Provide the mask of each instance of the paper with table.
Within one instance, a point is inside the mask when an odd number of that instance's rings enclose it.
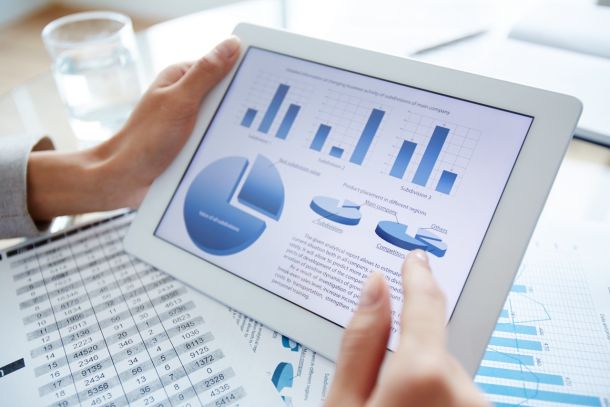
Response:
[[[234,332],[226,327],[226,312],[223,306],[192,290],[173,278],[127,255],[122,248],[122,239],[134,215],[125,214],[115,218],[29,242],[0,254],[0,301],[2,313],[0,343],[0,404],[14,406],[146,406],[281,406],[281,400],[268,380],[260,375],[250,374],[251,354]]]
[[[123,252],[120,241],[133,215],[129,214],[29,242],[0,253],[0,304],[2,311],[0,343],[0,393],[6,405],[72,406],[168,405],[199,406],[272,406],[276,403],[294,406],[318,406],[326,399],[334,372],[334,364],[287,338],[238,313],[233,312]],[[567,405],[610,406],[610,266],[603,254],[610,239],[610,230],[579,225],[574,227],[542,227],[536,232],[475,380],[497,405]]]

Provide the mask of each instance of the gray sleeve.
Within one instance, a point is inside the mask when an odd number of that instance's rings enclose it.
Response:
[[[34,138],[21,136],[17,137],[0,137],[0,238],[31,236],[37,234],[48,227],[49,222],[36,223],[31,217],[28,211],[27,198],[27,167],[30,151],[54,149],[53,143],[48,137]]]

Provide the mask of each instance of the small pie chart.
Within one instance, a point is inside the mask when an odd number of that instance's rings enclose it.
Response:
[[[428,229],[418,229],[417,233],[413,237],[407,233],[407,225],[392,221],[380,221],[376,227],[375,232],[380,238],[393,245],[408,250],[414,250],[419,249],[427,251],[438,257],[443,257],[447,250],[447,246],[440,237]]]
[[[285,388],[290,388],[293,386],[294,370],[292,364],[285,362],[280,362],[276,367],[273,373],[272,378],[272,382],[277,390],[279,393]]]
[[[345,200],[341,203],[339,199],[323,196],[315,196],[310,203],[310,207],[314,212],[323,217],[334,222],[346,225],[356,225],[361,221],[360,205],[359,205],[348,200]]]
[[[208,165],[196,176],[189,188],[184,203],[184,219],[187,231],[194,244],[205,252],[216,255],[230,255],[244,250],[256,241],[262,234],[266,227],[264,218],[279,219],[284,205],[284,188],[280,175],[271,161],[260,154],[251,166],[247,158],[234,156],[222,158]],[[254,210],[262,215],[260,218],[234,206],[230,203],[240,182],[250,166],[250,170],[237,197],[238,202]]]

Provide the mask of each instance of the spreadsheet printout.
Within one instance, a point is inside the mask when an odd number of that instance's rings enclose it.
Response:
[[[0,404],[38,406],[204,406],[208,407],[282,405],[271,383],[263,373],[256,375],[250,351],[239,337],[223,306],[192,290],[180,282],[125,253],[122,247],[122,239],[134,215],[123,214],[116,217],[32,241],[0,253],[0,301],[2,313],[0,343]]]

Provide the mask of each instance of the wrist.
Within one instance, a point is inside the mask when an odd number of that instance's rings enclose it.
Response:
[[[52,151],[32,152],[28,161],[27,185],[28,203],[28,209],[32,217],[37,220],[49,220],[57,216],[104,210],[107,205],[104,198],[106,180],[103,171],[103,157],[98,155],[92,149],[83,151],[66,153]]]

